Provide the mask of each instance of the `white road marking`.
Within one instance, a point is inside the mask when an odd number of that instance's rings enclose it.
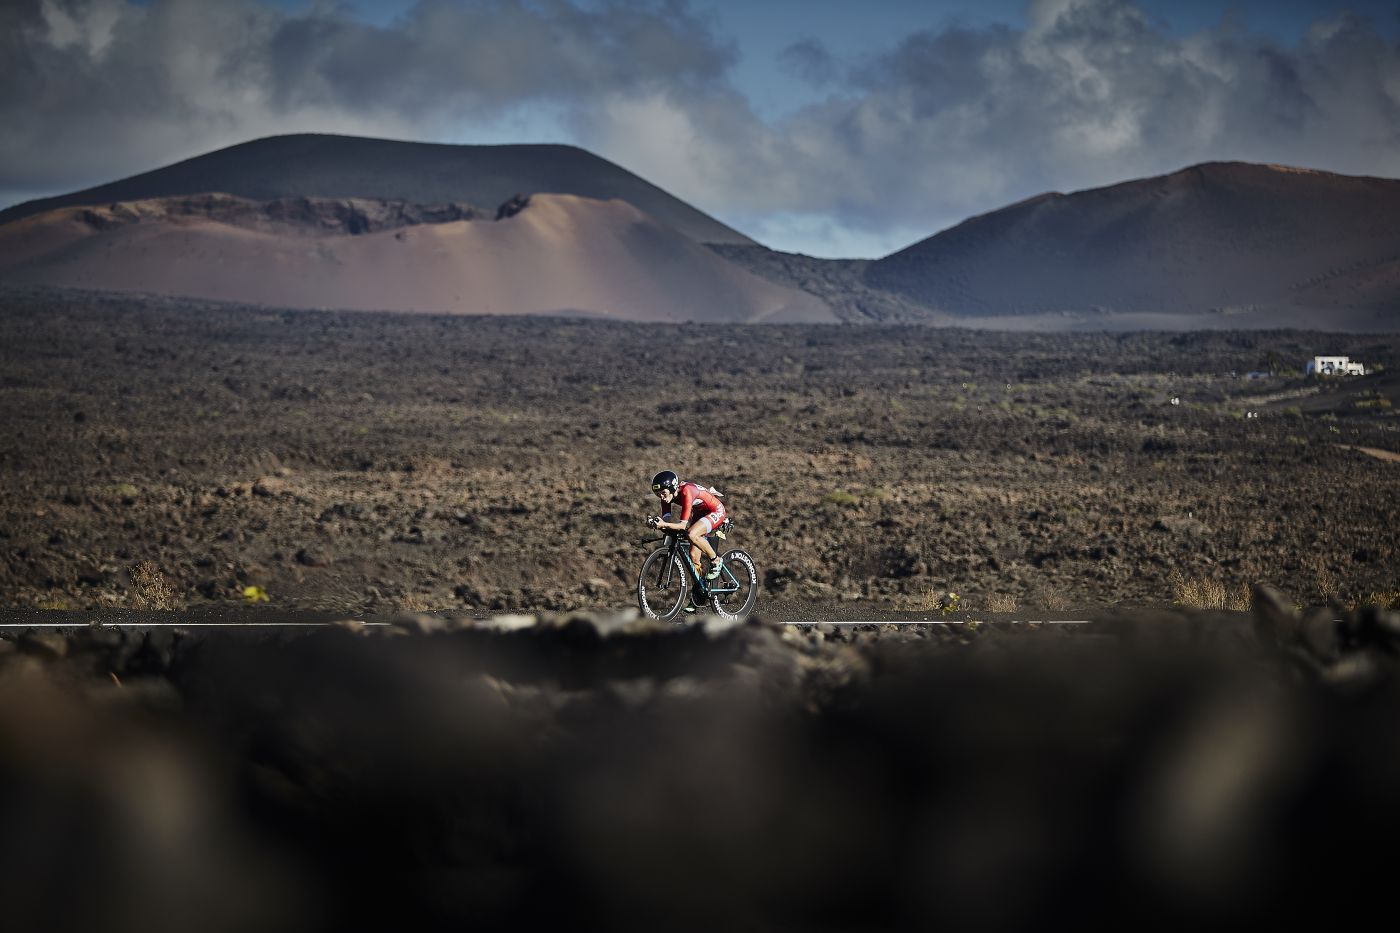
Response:
[[[165,627],[176,628],[221,627],[245,628],[252,627],[327,627],[342,624],[337,622],[199,622],[184,623],[110,622],[84,622],[56,623],[44,622],[42,623],[0,623],[0,628],[112,628],[131,627],[154,628]],[[368,626],[380,626],[394,624],[387,622],[362,622],[357,624]]]
[[[265,627],[273,628],[288,627],[331,627],[344,624],[343,622],[79,622],[36,622],[32,623],[0,623],[0,629],[68,628],[80,629],[103,628],[242,628]],[[920,625],[1013,624],[1090,625],[1093,620],[862,620],[844,621],[810,620],[782,622],[788,626],[810,626],[823,625],[838,626],[883,625],[915,626]],[[386,626],[396,624],[391,622],[358,622],[357,624],[367,626]]]
[[[866,625],[942,625],[989,624],[1067,624],[1071,625],[1092,624],[1092,620],[917,620],[913,621],[873,620],[840,621],[814,620],[812,621],[791,621],[782,624],[794,626],[828,625],[843,626]]]

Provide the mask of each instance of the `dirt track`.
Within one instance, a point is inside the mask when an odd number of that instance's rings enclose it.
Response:
[[[330,610],[290,610],[227,604],[212,604],[175,611],[117,609],[95,610],[58,610],[0,609],[0,628],[122,626],[142,627],[261,626],[316,626],[348,621],[381,625],[403,617],[403,613],[390,612],[374,614],[337,612]],[[1121,617],[1121,610],[1040,610],[1024,609],[1018,612],[912,611],[859,603],[815,603],[761,598],[756,612],[767,624],[793,626],[828,624],[854,625],[865,621],[903,624],[954,625],[973,623],[1017,624],[1048,621],[1091,621],[1097,616]],[[418,613],[425,617],[466,622],[491,618],[492,612],[456,610]],[[632,606],[620,605],[600,610],[608,612],[631,612]],[[695,618],[687,615],[682,622]]]

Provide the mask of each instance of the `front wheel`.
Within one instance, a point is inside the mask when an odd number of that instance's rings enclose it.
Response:
[[[685,606],[690,586],[689,578],[679,553],[670,547],[662,547],[651,553],[644,561],[639,576],[637,591],[639,607],[644,616],[666,622],[674,621],[682,612]]]
[[[741,620],[747,617],[755,605],[759,587],[756,567],[748,554],[741,550],[732,550],[723,555],[720,577],[709,584],[711,609],[719,616],[727,620]]]

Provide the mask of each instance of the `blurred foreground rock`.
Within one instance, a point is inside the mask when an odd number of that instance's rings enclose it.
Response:
[[[1298,613],[1282,595],[1261,590],[1255,619],[1177,612],[1072,626],[800,627],[763,624],[664,626],[624,614],[551,614],[472,620],[417,614],[377,628],[350,621],[315,630],[113,630],[26,634],[0,642],[0,907],[6,929],[223,930],[454,929],[566,925],[571,929],[655,930],[1102,927],[1180,928],[1286,920],[1335,924],[1386,896],[1389,862],[1363,856],[1400,832],[1400,747],[1392,738],[1400,701],[1394,662],[1400,619],[1382,611]]]

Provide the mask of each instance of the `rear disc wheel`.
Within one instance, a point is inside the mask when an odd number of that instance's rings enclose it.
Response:
[[[747,617],[755,605],[759,586],[756,568],[750,556],[742,550],[732,550],[723,555],[721,572],[718,578],[709,584],[711,607],[714,613],[727,620],[737,621]]]

